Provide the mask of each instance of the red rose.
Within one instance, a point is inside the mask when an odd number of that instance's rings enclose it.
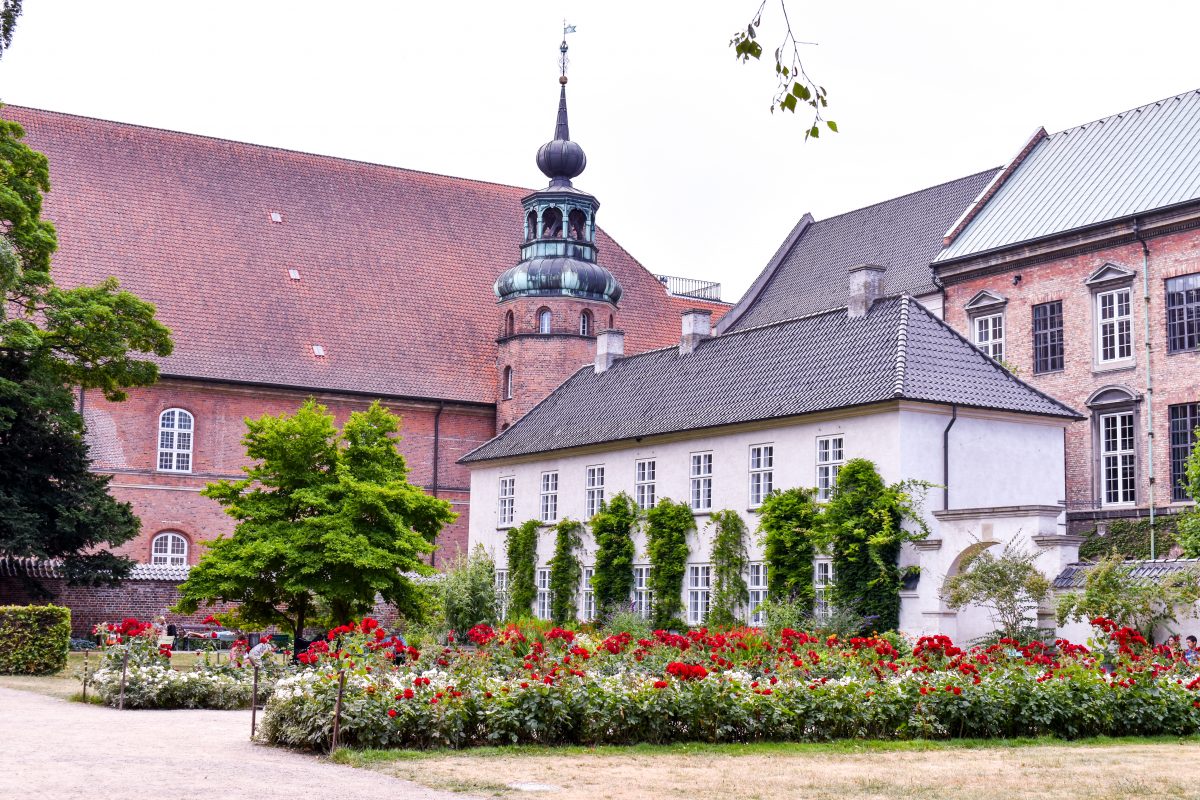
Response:
[[[528,689],[530,685],[526,682],[521,682],[520,684],[520,688],[524,689]]]
[[[393,718],[397,715],[397,711],[393,708],[389,709],[387,713],[389,717]]]
[[[656,680],[653,685],[655,689],[664,689],[669,686],[668,682],[661,680]]]
[[[406,688],[403,692],[403,699],[412,699],[414,696],[414,691],[410,688]]]

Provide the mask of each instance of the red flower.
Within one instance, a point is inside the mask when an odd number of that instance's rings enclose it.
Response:
[[[392,708],[387,711],[388,716],[393,718],[398,715],[396,709]]]
[[[519,685],[521,689],[528,689],[529,687],[529,683],[525,682],[521,682]]]
[[[403,692],[403,699],[411,699],[414,697],[414,693],[413,689],[409,688],[405,688]]]
[[[669,686],[668,682],[663,680],[656,680],[653,685],[655,689],[664,689]]]

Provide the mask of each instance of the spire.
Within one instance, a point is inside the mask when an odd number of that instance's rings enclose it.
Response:
[[[561,84],[560,95],[554,138],[557,141],[566,141],[570,139],[569,132],[567,107],[565,90],[566,78],[564,75],[560,80]]]
[[[555,128],[554,139],[540,148],[536,158],[539,169],[551,180],[550,186],[557,188],[571,187],[571,180],[581,174],[586,166],[586,156],[581,146],[570,140],[565,89],[567,83],[568,51],[566,35],[575,31],[575,26],[566,24],[564,19],[564,35],[560,48],[560,95]]]

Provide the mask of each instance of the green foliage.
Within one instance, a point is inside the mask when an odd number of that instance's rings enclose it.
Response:
[[[1176,523],[1176,536],[1185,556],[1189,558],[1200,558],[1200,509],[1194,508],[1177,514],[1175,519]]]
[[[653,622],[656,627],[666,629],[684,627],[680,621],[683,615],[682,593],[689,552],[687,537],[696,527],[692,509],[685,503],[678,503],[664,498],[646,512],[646,525],[647,549],[651,567],[648,583],[653,595]]]
[[[245,468],[246,479],[210,483],[203,494],[218,501],[238,523],[233,535],[208,542],[209,548],[180,589],[180,613],[193,613],[201,603],[237,602],[239,620],[249,625],[285,625],[299,638],[318,601],[327,602],[333,622],[342,623],[371,609],[378,594],[410,619],[420,613],[421,593],[403,572],[427,574],[433,571],[424,561],[442,527],[456,518],[448,502],[433,498],[408,482],[406,463],[395,447],[400,419],[375,403],[365,412],[352,412],[339,435],[326,408],[309,399],[294,415],[267,416],[247,422],[246,449],[254,464]]]
[[[66,666],[70,637],[70,609],[51,605],[33,605],[29,606],[0,606],[0,674],[47,675],[58,673]]]
[[[591,521],[592,533],[596,548],[593,582],[593,586],[598,613],[602,617],[612,613],[628,604],[633,585],[633,561],[635,553],[633,531],[638,519],[637,506],[626,493],[620,492],[603,505]]]
[[[815,502],[813,489],[793,488],[785,491],[774,491],[764,499],[760,509],[759,529],[762,534],[767,571],[769,596],[776,601],[789,601],[811,613],[815,597],[813,583],[814,532],[822,525],[821,507]]]
[[[1157,626],[1177,622],[1177,610],[1191,607],[1200,597],[1200,569],[1184,570],[1170,574],[1156,582],[1135,578],[1132,574],[1132,566],[1126,563],[1120,554],[1112,554],[1087,570],[1083,591],[1062,595],[1058,601],[1057,620],[1060,626],[1069,620],[1082,621],[1104,616],[1115,621],[1120,625],[1134,627],[1149,638]]]
[[[1079,551],[1080,558],[1086,560],[1098,560],[1115,551],[1130,560],[1150,559],[1150,526],[1148,517],[1134,519],[1118,519],[1110,521],[1106,534],[1101,536],[1096,529],[1088,534]],[[1179,542],[1177,530],[1181,515],[1158,515],[1154,529],[1156,557],[1162,557]]]
[[[925,536],[928,531],[919,514],[919,497],[914,500],[914,494],[927,488],[925,484],[910,482],[886,486],[872,462],[864,459],[853,459],[845,464],[839,472],[836,490],[825,511],[821,535],[831,551],[837,581],[833,588],[833,599],[836,607],[862,615],[875,630],[891,630],[899,625],[901,574],[897,561],[903,542]],[[905,521],[920,529],[915,535],[904,529]]]
[[[510,620],[519,619],[531,616],[533,604],[537,597],[536,577],[537,545],[540,523],[536,520],[529,520],[518,527],[509,529],[506,538],[506,552],[508,575],[508,603],[507,616]]]
[[[9,49],[15,29],[17,20],[22,12],[22,0],[5,0],[0,7],[0,57]]]
[[[477,544],[469,555],[460,554],[446,572],[439,588],[442,601],[445,624],[448,628],[462,634],[478,624],[496,624],[495,564],[482,545]]]
[[[976,605],[987,608],[1001,636],[1017,638],[1030,626],[1029,618],[1050,594],[1051,584],[1035,563],[1039,553],[1025,551],[1010,541],[998,557],[984,548],[963,563],[959,573],[947,579],[943,587],[942,596],[950,608],[955,610]]]
[[[730,627],[737,624],[739,611],[749,600],[748,588],[744,576],[749,564],[746,540],[747,530],[744,522],[738,513],[728,509],[715,512],[711,515],[709,526],[715,529],[711,555],[712,567],[712,592],[710,610],[705,623],[717,627]]]
[[[579,616],[576,601],[582,576],[582,569],[579,559],[579,552],[582,547],[582,538],[583,526],[580,522],[564,518],[556,525],[556,538],[554,554],[548,563],[550,568],[551,614],[553,621],[560,626],[575,622]]]

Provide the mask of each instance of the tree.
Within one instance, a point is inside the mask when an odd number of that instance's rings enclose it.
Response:
[[[651,567],[648,583],[653,595],[653,624],[659,628],[685,628],[683,620],[682,590],[689,552],[687,537],[696,527],[692,509],[685,503],[678,503],[664,498],[646,512],[646,527],[647,549]]]
[[[509,529],[506,536],[506,556],[508,572],[508,601],[507,618],[518,619],[529,617],[537,595],[536,576],[537,547],[540,524],[539,520],[529,520],[518,527]]]
[[[1032,626],[1029,619],[1049,595],[1051,588],[1050,580],[1036,567],[1037,552],[1026,552],[1013,542],[1009,542],[998,557],[981,546],[978,553],[964,561],[958,574],[946,579],[941,595],[950,608],[955,610],[975,605],[987,608],[1000,634],[1005,637],[1018,638]]]
[[[1200,570],[1193,569],[1174,572],[1158,580],[1143,579],[1133,576],[1133,565],[1126,563],[1120,554],[1114,553],[1087,570],[1083,591],[1064,594],[1058,599],[1057,620],[1060,625],[1069,620],[1080,621],[1103,617],[1114,620],[1120,625],[1136,628],[1149,639],[1158,625],[1177,621],[1177,608],[1190,607],[1200,599]]]
[[[713,586],[710,610],[705,622],[716,627],[730,627],[738,623],[738,611],[745,606],[749,599],[748,587],[744,576],[749,564],[749,559],[746,544],[746,525],[736,511],[727,509],[712,514],[709,525],[715,529],[711,555],[713,576]]]
[[[0,7],[0,58],[9,49],[15,29],[17,20],[22,12],[22,0],[4,0]]]
[[[594,593],[598,611],[601,616],[607,616],[628,604],[633,585],[633,562],[635,550],[632,534],[638,518],[637,507],[629,496],[622,492],[603,504],[591,521],[592,532],[596,547],[593,581]]]
[[[477,544],[468,556],[460,553],[445,574],[441,588],[444,617],[449,628],[463,635],[477,624],[495,624],[496,618],[495,564],[481,544]]]
[[[563,519],[556,525],[556,541],[554,553],[548,563],[550,571],[549,579],[551,594],[551,617],[556,624],[563,625],[576,621],[578,617],[576,600],[582,576],[582,568],[577,554],[582,547],[582,523],[568,519]]]
[[[10,556],[61,560],[69,583],[113,583],[128,574],[133,562],[108,551],[135,536],[140,524],[127,505],[116,502],[107,492],[108,479],[88,474],[89,457],[81,420],[69,388],[100,389],[109,400],[124,400],[126,388],[151,384],[158,378],[157,364],[138,355],[167,356],[172,349],[168,330],[154,319],[154,306],[120,290],[116,280],[67,290],[55,286],[50,275],[51,258],[57,246],[54,226],[40,218],[43,193],[50,190],[48,160],[23,143],[24,131],[18,124],[0,119],[0,471],[0,552]],[[0,41],[12,31],[11,2],[0,9]]]
[[[352,412],[339,435],[326,408],[309,399],[294,415],[267,416],[247,421],[246,450],[255,463],[245,468],[246,479],[210,483],[202,494],[217,500],[238,523],[233,534],[207,542],[209,548],[181,586],[178,611],[191,614],[203,603],[238,602],[237,618],[248,626],[281,625],[300,638],[318,600],[328,606],[334,624],[343,624],[373,608],[377,594],[409,618],[420,618],[419,590],[404,573],[432,574],[421,557],[432,552],[439,531],[456,517],[447,502],[430,496],[408,482],[406,463],[396,448],[399,419],[375,402],[366,412]]]
[[[813,489],[793,488],[785,491],[774,491],[764,499],[760,509],[759,529],[763,536],[764,554],[767,565],[768,592],[772,601],[789,601],[811,612],[815,599],[813,580],[814,534],[821,523],[821,508],[814,500]]]

